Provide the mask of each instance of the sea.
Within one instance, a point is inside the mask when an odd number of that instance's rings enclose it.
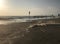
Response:
[[[30,16],[0,16],[0,25],[5,25],[13,23],[26,22],[32,22],[33,20],[37,20],[46,19],[50,19],[54,17],[45,17],[33,16],[28,17]]]

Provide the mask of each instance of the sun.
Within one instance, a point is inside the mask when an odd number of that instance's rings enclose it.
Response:
[[[0,0],[0,9],[3,9],[5,5],[5,1],[4,0]]]

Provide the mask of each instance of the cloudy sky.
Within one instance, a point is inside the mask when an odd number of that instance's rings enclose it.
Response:
[[[31,15],[53,15],[51,14],[58,15],[56,14],[60,13],[60,0],[0,0],[0,16],[23,16],[27,15],[28,17],[28,11],[31,11]]]

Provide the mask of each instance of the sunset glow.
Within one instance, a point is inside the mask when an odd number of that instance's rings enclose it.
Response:
[[[52,15],[50,14],[58,15],[56,14],[60,13],[60,0],[55,1],[57,0],[53,1],[54,0],[0,0],[0,16],[28,16],[28,11],[31,11],[31,16],[38,15]]]
[[[5,0],[0,0],[0,10],[2,10],[5,6]]]

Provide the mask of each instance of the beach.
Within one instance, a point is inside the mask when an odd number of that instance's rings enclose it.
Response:
[[[50,20],[52,19],[48,20],[47,19],[45,20],[36,20],[35,22],[35,20],[31,22],[23,22],[13,23],[6,25],[0,25],[0,44],[60,44],[60,22],[58,18],[58,20],[56,19]]]
[[[60,0],[0,0],[0,44],[60,44]]]

